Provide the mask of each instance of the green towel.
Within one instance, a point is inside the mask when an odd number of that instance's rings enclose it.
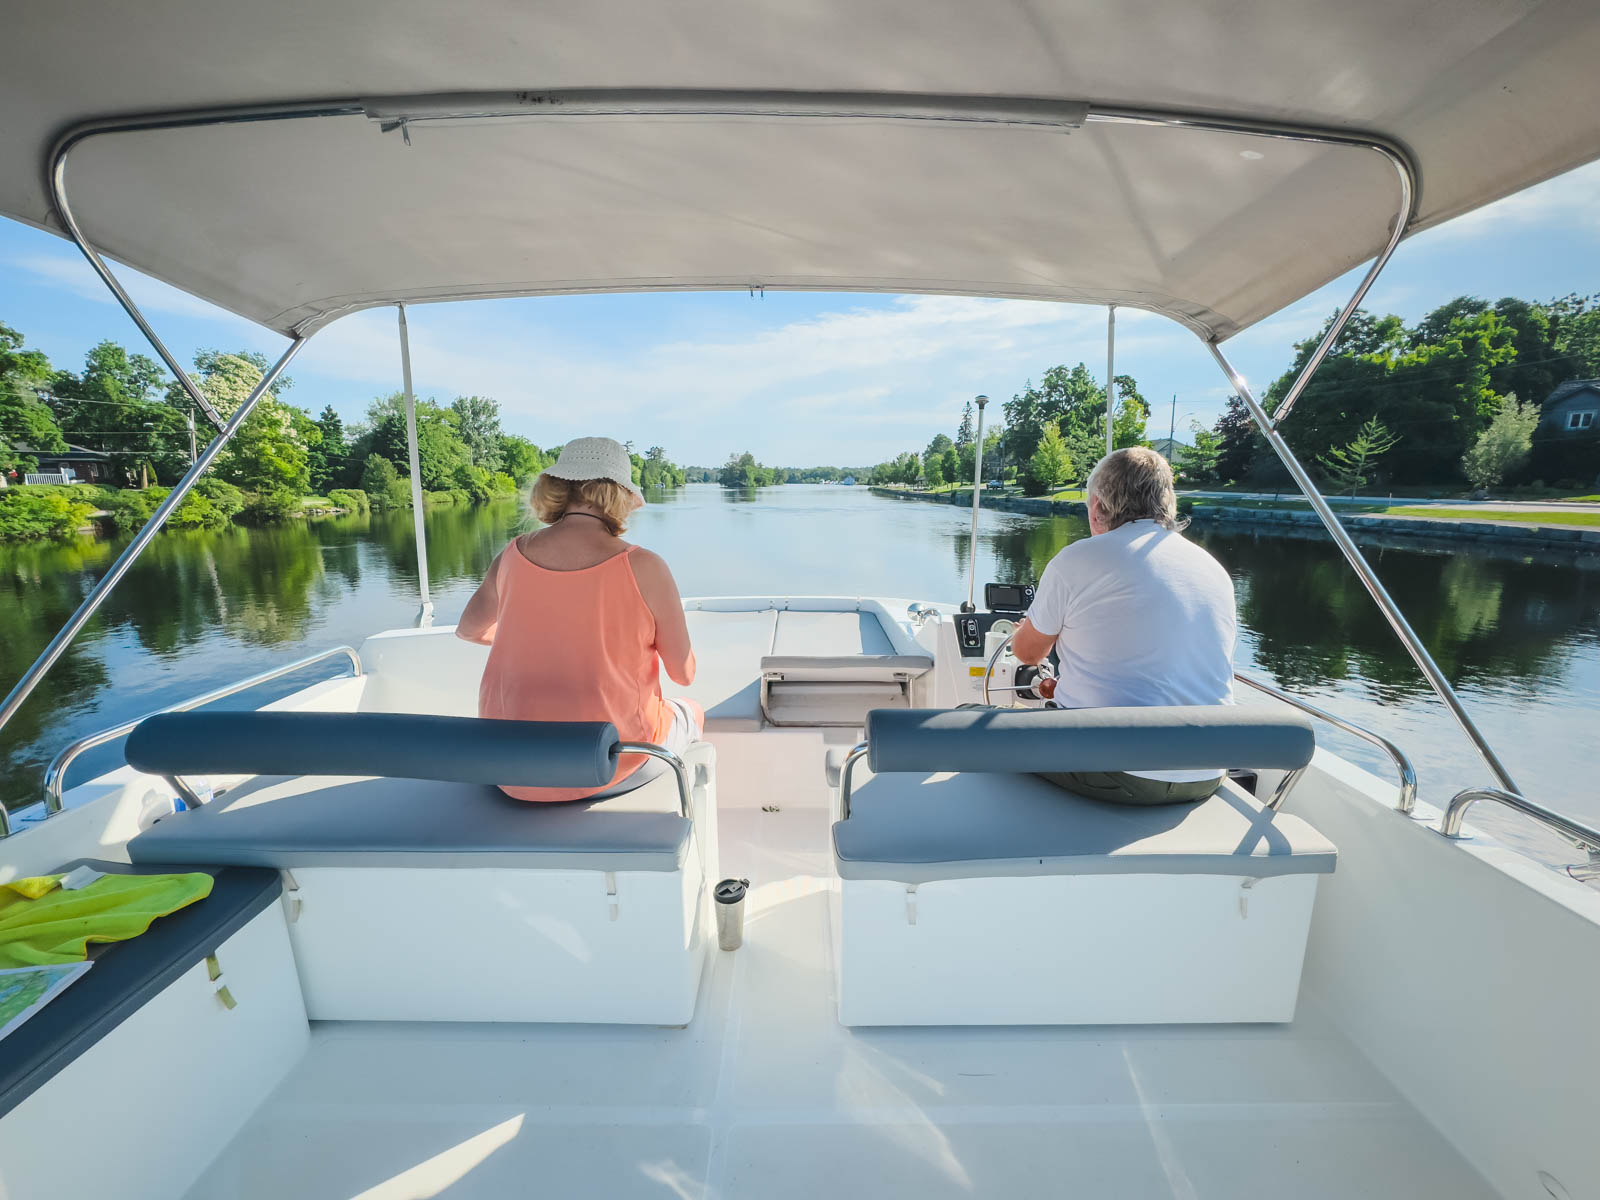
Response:
[[[136,937],[146,931],[153,921],[208,896],[213,886],[212,876],[202,873],[154,875],[105,875],[80,889],[66,891],[57,886],[62,876],[31,877],[0,884],[0,968],[59,964],[85,960],[89,942],[114,942]]]

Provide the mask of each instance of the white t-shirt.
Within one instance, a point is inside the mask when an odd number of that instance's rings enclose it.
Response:
[[[1233,582],[1224,568],[1205,550],[1151,520],[1140,520],[1066,546],[1050,561],[1040,580],[1027,618],[1038,632],[1054,636],[1061,669],[1056,703],[1069,708],[1231,704],[1236,615]],[[1135,772],[1159,780],[1185,782],[1215,777],[1215,771]]]

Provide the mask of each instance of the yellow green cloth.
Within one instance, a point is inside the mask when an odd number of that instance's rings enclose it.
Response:
[[[143,934],[153,921],[208,896],[214,880],[206,873],[147,875],[105,875],[80,889],[66,890],[59,888],[60,875],[23,878],[0,884],[0,968],[48,965],[85,960],[89,943],[122,941]]]

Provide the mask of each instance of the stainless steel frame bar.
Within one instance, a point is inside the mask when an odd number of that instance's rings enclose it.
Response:
[[[1439,831],[1445,837],[1461,840],[1470,836],[1463,833],[1462,828],[1467,811],[1477,802],[1486,800],[1512,809],[1534,820],[1593,858],[1600,857],[1600,831],[1566,817],[1512,792],[1494,788],[1475,788],[1462,791],[1452,798],[1441,819]]]
[[[679,755],[661,746],[652,743],[632,742],[619,742],[618,753],[630,753],[647,755],[667,763],[675,774],[679,796],[681,815],[692,821],[692,785],[687,764]]]
[[[849,820],[853,770],[857,763],[868,754],[870,748],[867,742],[858,743],[848,754],[841,765],[840,786],[840,820]]]
[[[50,643],[11,690],[0,707],[0,730],[5,726],[137,559],[159,530],[169,515],[182,501],[265,393],[305,343],[308,338],[296,338],[288,347],[164,500]]]
[[[83,753],[127,734],[152,715],[192,710],[297,672],[332,658],[347,657],[352,669],[351,677],[360,677],[364,671],[358,652],[351,646],[341,645],[223,686],[143,715],[134,719],[80,738],[58,753],[46,769],[44,780],[44,804],[47,817],[62,811],[67,768]]]
[[[431,628],[434,613],[430,593],[423,494],[421,481],[416,410],[413,388],[408,329],[405,304],[397,304],[399,338],[400,342],[409,468],[420,597],[420,606],[414,622],[418,628]]]
[[[1414,812],[1417,793],[1417,779],[1415,770],[1408,756],[1395,743],[1384,737],[1261,681],[1236,672],[1234,679],[1238,682],[1335,726],[1384,750],[1394,764],[1399,776],[1399,795],[1396,805],[1397,810],[1408,815]]]
[[[1461,700],[1378,577],[1257,400],[1243,378],[1213,341],[1205,343],[1251,414],[1268,443],[1290,473],[1334,541],[1365,586],[1401,642],[1491,771],[1509,792],[1519,792],[1509,772],[1472,719]]]

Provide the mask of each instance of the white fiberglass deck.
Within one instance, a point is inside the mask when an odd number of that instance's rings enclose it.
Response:
[[[318,1024],[304,1059],[188,1194],[195,1199],[557,1196],[632,1197],[900,1197],[1072,1195],[1090,1197],[1473,1197],[1493,1195],[1460,1156],[1333,1026],[1308,988],[1293,1026],[1240,1026],[847,1030],[837,1022],[831,961],[827,797],[822,780],[725,755],[720,766],[722,872],[753,880],[743,949],[716,954],[688,1029],[599,1026]]]

